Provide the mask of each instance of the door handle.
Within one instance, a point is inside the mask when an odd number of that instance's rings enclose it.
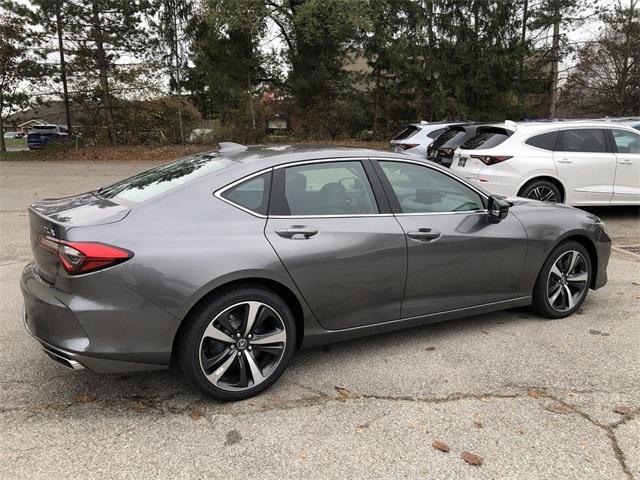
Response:
[[[420,229],[412,231],[407,232],[407,236],[413,239],[426,242],[434,240],[440,238],[442,234],[440,232],[433,230],[429,228],[420,228]]]
[[[619,162],[620,164],[629,165],[633,164],[633,161],[630,159],[623,159],[619,160]]]
[[[286,229],[276,230],[275,229],[275,233],[280,236],[285,238],[298,239],[307,239],[315,235],[319,232],[319,229],[311,226],[294,225]]]
[[[572,163],[574,161],[566,158],[564,158],[562,159],[557,160],[557,163],[568,164]]]

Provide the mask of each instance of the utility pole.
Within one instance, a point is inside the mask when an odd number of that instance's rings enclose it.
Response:
[[[70,136],[72,133],[72,121],[69,102],[65,60],[64,53],[62,30],[61,9],[62,0],[58,0],[55,5],[56,25],[59,48],[60,66],[61,78],[63,86],[63,97],[65,110],[67,129]]]

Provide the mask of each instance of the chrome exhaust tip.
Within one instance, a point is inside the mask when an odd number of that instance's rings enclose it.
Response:
[[[48,356],[54,361],[61,365],[74,370],[80,370],[86,368],[75,360],[67,357],[61,352],[55,351],[47,347],[43,347],[44,353]]]

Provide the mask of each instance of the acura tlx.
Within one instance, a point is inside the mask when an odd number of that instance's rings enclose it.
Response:
[[[37,201],[28,208],[33,260],[21,275],[25,327],[52,359],[68,367],[106,373],[161,368],[176,363],[188,379],[205,394],[219,400],[240,400],[262,392],[280,378],[296,349],[507,308],[527,306],[546,318],[563,318],[577,311],[589,291],[605,285],[611,242],[603,222],[593,215],[568,206],[518,198],[508,199],[492,195],[442,166],[401,154],[359,149],[288,146],[254,147],[223,143],[218,151],[190,156],[152,169],[101,189],[66,198]]]

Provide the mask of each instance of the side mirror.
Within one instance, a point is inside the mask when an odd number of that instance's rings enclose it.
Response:
[[[488,200],[488,204],[487,208],[489,221],[492,223],[498,223],[502,220],[507,217],[510,205],[506,199],[494,196],[490,196]]]

